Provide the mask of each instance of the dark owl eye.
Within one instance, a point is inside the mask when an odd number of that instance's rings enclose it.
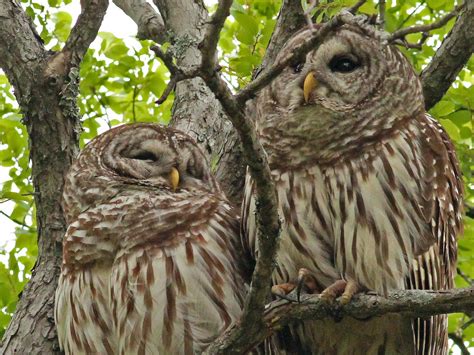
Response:
[[[351,72],[360,66],[358,62],[353,59],[348,57],[343,56],[341,57],[336,57],[331,60],[329,64],[329,68],[334,72],[338,72],[345,73]]]
[[[140,152],[130,158],[140,160],[146,160],[157,161],[158,159],[154,153],[147,151],[142,151],[144,152]]]
[[[292,69],[294,73],[300,73],[302,70],[304,66],[304,62],[298,62],[300,63],[296,63],[296,64],[291,66]]]

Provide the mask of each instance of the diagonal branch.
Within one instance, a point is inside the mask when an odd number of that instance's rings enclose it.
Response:
[[[157,43],[164,43],[166,40],[166,30],[161,15],[145,0],[113,0],[114,4],[124,11],[136,24],[138,28],[137,38],[142,39],[149,39],[154,41]]]
[[[363,4],[367,2],[367,0],[360,0],[351,7],[348,10],[350,13],[355,14]]]
[[[73,66],[77,66],[79,64],[86,52],[92,42],[96,37],[108,7],[108,0],[91,0],[87,1],[84,1],[84,7],[78,18],[76,23],[72,29],[70,34],[62,51],[68,57],[69,57]]]
[[[291,55],[275,64],[267,70],[260,74],[255,80],[250,83],[236,95],[236,99],[239,104],[245,104],[246,101],[253,98],[259,90],[271,83],[287,66],[297,62],[320,43],[333,29],[343,24],[357,22],[358,17],[354,16],[351,13],[344,11],[335,16],[316,31],[313,31],[312,35],[303,43],[298,48],[293,51]]]
[[[233,0],[220,0],[216,11],[209,21],[204,39],[200,44],[200,48],[202,55],[202,62],[201,66],[202,70],[214,70],[216,66],[216,55],[217,45],[219,38],[220,33],[224,25],[225,20],[229,16],[230,12],[230,8],[232,4]]]
[[[462,5],[457,6],[454,10],[443,17],[439,20],[435,22],[429,24],[421,25],[417,25],[408,27],[398,30],[391,34],[388,40],[390,42],[400,39],[404,38],[408,34],[424,32],[428,32],[432,30],[440,28],[447,24],[451,19],[455,17],[458,13],[464,6],[464,4],[460,4]]]
[[[474,51],[474,1],[466,1],[466,6],[461,12],[449,34],[445,38],[429,64],[421,73],[421,77],[425,99],[425,106],[427,110],[434,106],[443,96],[456,78],[458,74],[468,61]]]
[[[287,66],[302,57],[319,43],[336,27],[346,23],[357,23],[359,19],[346,11],[339,14],[322,26],[297,50],[288,57],[270,67],[237,95],[233,95],[227,85],[220,77],[214,65],[215,49],[220,29],[225,20],[226,2],[221,1],[219,5],[220,9],[216,13],[220,14],[207,29],[213,39],[213,46],[201,45],[201,55],[209,58],[201,60],[201,65],[196,65],[185,73],[178,67],[170,66],[181,74],[180,80],[197,76],[201,77],[214,94],[238,133],[242,144],[244,157],[257,186],[257,207],[258,239],[260,253],[252,279],[252,285],[245,304],[244,313],[239,323],[218,339],[207,349],[207,353],[241,353],[249,349],[271,333],[276,325],[284,325],[302,316],[309,317],[310,311],[313,315],[329,307],[325,304],[321,304],[316,298],[302,304],[289,304],[274,303],[271,309],[263,314],[263,306],[269,293],[270,282],[277,245],[276,241],[279,231],[279,223],[276,205],[276,197],[265,155],[259,142],[252,122],[244,113],[245,102],[253,97],[262,88],[270,83]],[[384,303],[384,299],[376,298],[376,305],[372,299],[361,308],[366,316],[368,307],[374,307],[379,303],[388,306],[381,310],[377,310],[373,315],[397,311],[398,307],[407,314],[420,315],[410,308],[402,308],[413,304],[414,293],[409,293],[406,299],[412,302],[401,305],[395,302],[404,295],[397,294],[394,300],[390,297],[389,304]],[[343,309],[348,312],[347,315],[356,316],[359,310],[350,311],[352,304]],[[418,295],[423,299],[430,292],[416,291],[407,292],[422,292]],[[331,309],[320,317],[327,317],[335,311]],[[208,60],[209,66],[203,67],[202,63]],[[361,300],[374,296],[361,296]],[[440,307],[441,313],[447,309]],[[472,292],[468,295],[472,300]],[[276,321],[275,314],[279,317]],[[421,314],[425,314],[422,308]],[[446,304],[453,300],[449,299]]]
[[[305,25],[305,16],[301,4],[293,0],[284,0],[278,16],[277,23],[273,32],[262,62],[261,69],[264,69],[274,62],[278,53],[281,49],[286,41],[297,31]]]

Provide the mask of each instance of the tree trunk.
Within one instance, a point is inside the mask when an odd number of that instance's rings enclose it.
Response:
[[[62,256],[62,241],[66,228],[60,203],[62,194],[63,177],[78,151],[78,141],[80,130],[80,117],[76,102],[78,91],[79,74],[78,65],[83,54],[98,31],[97,20],[101,21],[107,7],[107,1],[96,1],[89,6],[92,19],[85,12],[78,20],[77,31],[72,31],[64,51],[54,54],[45,50],[42,42],[22,8],[14,1],[0,0],[0,66],[5,72],[15,90],[15,94],[20,107],[29,137],[30,158],[32,162],[32,177],[35,196],[38,237],[38,259],[32,271],[32,277],[22,292],[16,311],[4,336],[0,350],[0,354],[50,354],[59,353],[59,349],[54,322],[54,296],[60,271]],[[81,31],[83,22],[87,25],[85,31]]]

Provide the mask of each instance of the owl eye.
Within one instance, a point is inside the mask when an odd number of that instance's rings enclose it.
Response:
[[[303,68],[305,63],[303,62],[298,62],[300,63],[296,63],[296,64],[291,66],[292,69],[294,73],[299,73],[301,72]]]
[[[147,160],[156,161],[158,160],[157,156],[153,153],[148,151],[142,151],[144,152],[140,152],[130,158],[140,160]]]
[[[343,56],[341,57],[336,57],[331,60],[329,64],[329,68],[334,72],[338,72],[345,73],[351,72],[360,66],[360,64],[356,61],[351,58]]]

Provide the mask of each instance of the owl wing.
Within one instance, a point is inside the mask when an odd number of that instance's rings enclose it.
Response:
[[[423,198],[426,203],[425,214],[433,235],[437,242],[426,252],[416,258],[406,283],[407,289],[446,290],[454,287],[455,266],[457,254],[457,237],[462,231],[462,203],[463,185],[459,166],[454,147],[441,125],[427,114],[422,121],[423,145],[424,184],[425,188]],[[415,319],[414,324],[414,333],[416,349],[418,354],[438,354],[441,348],[444,354],[447,350],[447,315],[432,316],[428,319]]]
[[[239,222],[238,216],[228,203],[213,195],[188,196],[179,202],[177,195],[153,195],[152,191],[134,194],[132,206],[137,206],[121,218],[120,239],[110,278],[111,308],[119,340],[117,353],[156,353],[191,354],[202,351],[240,314],[244,291],[236,248],[238,241]],[[170,205],[170,199],[175,199]]]
[[[60,346],[67,354],[114,353],[115,342],[109,303],[109,294],[108,289],[110,272],[115,252],[115,247],[108,234],[111,226],[104,227],[108,222],[107,206],[102,205],[80,214],[68,227],[63,242],[63,258],[62,269],[55,297],[55,318]]]

